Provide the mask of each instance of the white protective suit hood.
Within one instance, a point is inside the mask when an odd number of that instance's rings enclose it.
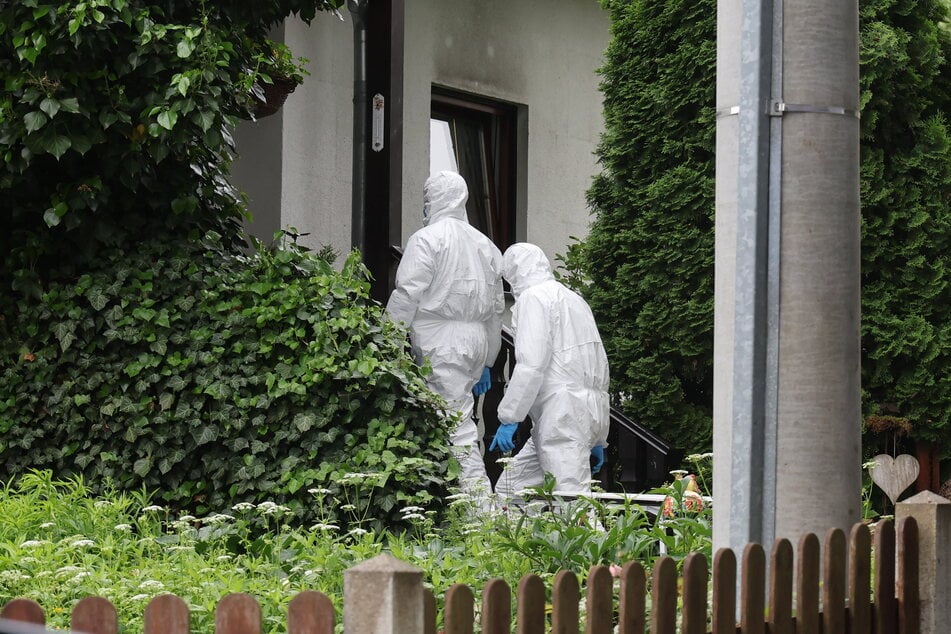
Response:
[[[502,276],[510,283],[514,297],[517,299],[523,291],[537,284],[554,279],[549,261],[542,249],[532,243],[515,243],[504,252]]]
[[[464,179],[457,173],[449,171],[441,171],[427,179],[424,188],[423,225],[427,226],[444,218],[454,218],[468,222],[465,206],[468,198],[468,189]]]

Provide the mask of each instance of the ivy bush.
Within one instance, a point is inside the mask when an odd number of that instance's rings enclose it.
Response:
[[[313,516],[309,488],[325,488],[338,493],[347,481],[366,479],[382,492],[355,502],[359,508],[333,510],[333,520],[372,516],[380,521],[399,523],[398,504],[423,503],[444,492],[457,467],[448,458],[448,422],[407,350],[405,332],[384,318],[381,306],[370,299],[366,270],[354,253],[337,273],[328,261],[290,246],[244,255],[232,252],[215,233],[169,244],[160,239],[140,244],[134,251],[116,249],[100,252],[97,264],[72,280],[49,283],[39,302],[0,300],[0,477],[7,479],[31,468],[50,468],[57,474],[76,474],[93,484],[110,481],[125,490],[153,489],[159,502],[196,512],[225,510],[237,501],[285,503],[305,519]]]
[[[598,320],[612,364],[612,390],[622,409],[688,452],[709,449],[712,429],[715,93],[716,9],[714,0],[602,0],[612,19],[612,37],[601,72],[606,128],[598,152],[604,171],[596,177],[587,197],[596,215],[588,239],[571,247],[565,257],[568,278],[585,294]],[[862,266],[862,356],[865,412],[907,417],[914,437],[939,443],[946,454],[951,452],[951,381],[951,196],[951,144],[947,114],[951,101],[951,47],[946,0],[861,0],[861,54],[863,259]]]
[[[239,195],[226,181],[234,149],[231,134],[238,118],[250,116],[253,86],[270,80],[271,67],[261,61],[268,28],[290,14],[310,21],[318,10],[335,10],[343,0],[266,0],[262,2],[189,0],[25,0],[0,3],[0,155],[0,227],[0,286],[38,298],[44,281],[65,267],[80,271],[102,246],[127,245],[157,233],[180,238],[193,229],[218,231],[227,242],[241,243],[239,221],[247,212]]]

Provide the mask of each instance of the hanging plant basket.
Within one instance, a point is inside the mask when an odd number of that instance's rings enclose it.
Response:
[[[260,86],[263,92],[264,100],[255,97],[255,105],[253,109],[254,118],[258,119],[275,114],[283,105],[288,95],[296,89],[297,83],[293,79],[282,77],[274,77],[273,82],[269,84],[263,83]]]

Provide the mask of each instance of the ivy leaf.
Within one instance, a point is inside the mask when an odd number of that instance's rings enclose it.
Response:
[[[72,142],[68,136],[60,135],[54,135],[44,143],[44,149],[58,159],[71,147]]]
[[[60,100],[60,105],[63,110],[67,112],[74,113],[79,113],[79,106],[78,99],[74,97],[70,98]]]
[[[34,132],[44,126],[48,120],[46,115],[42,112],[38,111],[32,111],[24,116],[24,122],[28,133]]]
[[[152,467],[152,460],[151,456],[146,456],[135,461],[133,468],[133,472],[140,477],[144,477],[148,475]]]
[[[168,130],[172,130],[177,122],[178,115],[175,111],[169,110],[165,110],[160,113],[157,118],[157,121],[160,126]]]
[[[39,107],[44,112],[52,119],[60,111],[60,103],[58,100],[51,97],[47,97],[42,100]]]
[[[214,441],[218,435],[217,429],[213,426],[209,425],[205,425],[197,429],[192,429],[192,436],[196,445],[202,445]]]
[[[87,293],[87,298],[94,310],[101,311],[108,303],[108,297],[103,293],[101,288],[93,287]]]
[[[316,418],[313,413],[306,412],[308,413],[299,413],[294,416],[293,423],[298,430],[302,433],[306,432],[314,426],[316,422]]]
[[[159,404],[162,411],[170,409],[175,399],[174,395],[168,392],[165,392],[160,395],[159,400]]]

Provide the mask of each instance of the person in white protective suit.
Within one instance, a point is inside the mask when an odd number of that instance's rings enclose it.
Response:
[[[581,297],[554,279],[548,259],[542,250],[533,244],[517,243],[506,249],[503,261],[503,276],[510,283],[516,300],[513,308],[512,325],[515,332],[515,367],[504,396],[498,407],[499,428],[489,449],[511,451],[515,445],[513,438],[520,422],[530,414],[533,422],[531,436],[496,482],[496,492],[503,498],[514,498],[521,489],[542,485],[546,471],[555,477],[556,490],[573,493],[589,493],[592,471],[597,472],[603,463],[609,425],[608,366],[606,354],[590,308]],[[592,454],[597,462],[592,470],[590,463]]]
[[[504,301],[501,273],[502,254],[489,238],[469,224],[465,208],[468,192],[464,179],[455,172],[444,171],[431,176],[424,185],[423,227],[409,238],[396,274],[395,287],[386,306],[390,318],[409,327],[412,353],[418,364],[429,359],[433,372],[426,380],[431,389],[445,398],[451,408],[461,413],[461,419],[449,438],[461,467],[460,480],[466,490],[488,494],[491,490],[478,442],[477,428],[473,420],[473,387],[479,395],[490,388],[489,368],[495,361],[501,346],[501,325]]]

